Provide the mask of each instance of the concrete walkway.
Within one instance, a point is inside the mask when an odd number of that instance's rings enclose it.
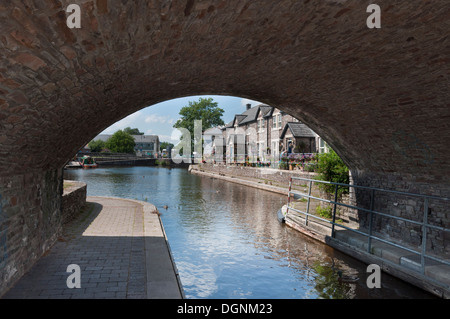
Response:
[[[184,297],[176,268],[173,261],[161,221],[154,206],[144,202],[114,198],[98,197],[87,197],[88,208],[74,220],[65,226],[61,237],[48,253],[39,260],[28,273],[23,276],[3,297],[3,299],[36,298],[61,298],[65,299],[76,298],[103,299],[117,298],[122,299],[179,299]],[[73,274],[66,269],[71,263],[80,266],[80,288],[68,288],[67,279]]]

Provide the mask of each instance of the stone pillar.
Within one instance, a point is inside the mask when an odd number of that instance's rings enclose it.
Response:
[[[61,198],[63,189],[62,182],[62,169],[42,172],[32,171],[17,175],[0,177],[0,296],[24,274],[30,269],[33,265],[53,244],[59,236],[61,229]]]

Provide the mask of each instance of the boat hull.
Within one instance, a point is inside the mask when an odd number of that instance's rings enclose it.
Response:
[[[83,169],[89,169],[96,168],[99,166],[96,164],[82,164]]]
[[[277,217],[279,222],[284,223],[285,221],[285,217],[282,212],[282,209],[279,209],[277,213]]]

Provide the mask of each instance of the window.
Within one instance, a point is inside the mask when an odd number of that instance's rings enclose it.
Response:
[[[319,136],[319,153],[324,153],[328,152],[328,146],[326,142],[321,138]]]
[[[257,131],[260,132],[264,130],[265,128],[265,123],[264,119],[258,119],[257,122]]]
[[[281,114],[278,114],[278,128],[281,128],[282,124],[282,118]]]
[[[259,143],[257,143],[257,156],[261,158],[259,159],[262,160],[261,156],[262,157],[263,157],[265,153],[265,143],[263,142]]]
[[[277,127],[277,117],[278,116],[274,115],[272,121],[273,119],[273,126],[272,126],[275,130]]]
[[[278,156],[279,152],[279,141],[272,141],[272,147],[271,154],[274,156]]]

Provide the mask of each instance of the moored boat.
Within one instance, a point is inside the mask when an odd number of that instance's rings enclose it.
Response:
[[[78,168],[82,168],[82,166],[80,162],[78,161],[69,161],[64,168],[67,169]]]
[[[285,204],[283,207],[279,209],[277,213],[277,217],[279,221],[279,222],[283,223],[285,222],[285,218],[287,213],[287,207]]]
[[[86,169],[93,168],[97,168],[98,166],[98,165],[92,157],[88,156],[83,156],[80,161],[81,166]]]

